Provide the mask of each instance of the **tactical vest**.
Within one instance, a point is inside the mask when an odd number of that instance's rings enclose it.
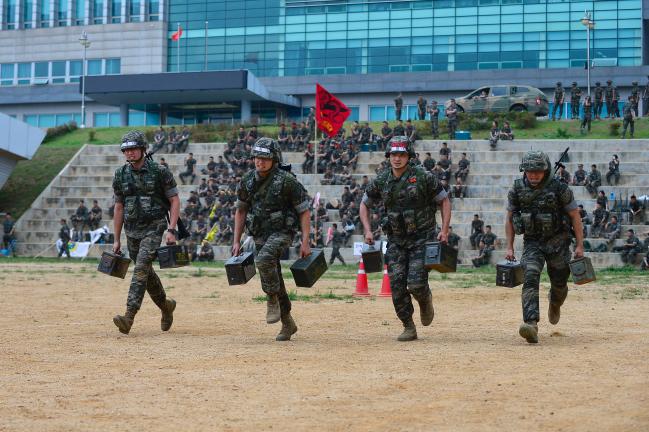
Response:
[[[167,206],[164,201],[168,201],[162,186],[160,170],[156,162],[146,160],[144,165],[147,169],[142,177],[134,175],[129,164],[123,165],[118,171],[116,175],[119,177],[124,198],[124,222],[129,225],[137,223],[147,223],[164,218],[167,212]]]
[[[285,187],[291,175],[275,167],[266,179],[256,180],[254,169],[243,182],[251,199],[251,207],[246,216],[246,228],[249,234],[254,237],[267,236],[274,232],[296,231],[298,227],[299,217],[285,191]]]
[[[428,179],[425,171],[420,167],[410,166],[398,181],[394,182],[387,181],[391,176],[391,169],[386,170],[384,174],[377,179],[385,209],[385,215],[382,221],[382,229],[386,234],[398,237],[405,236],[420,235],[435,228],[435,222],[436,204],[433,197],[425,193]]]
[[[527,185],[523,179],[516,179],[513,188],[519,204],[519,210],[512,215],[515,234],[524,234],[525,238],[538,239],[548,239],[562,232],[567,231],[567,219],[559,201],[562,185],[558,180],[554,179],[540,189],[534,189]]]

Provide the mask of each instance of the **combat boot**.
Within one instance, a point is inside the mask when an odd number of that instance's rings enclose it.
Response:
[[[276,336],[276,341],[289,341],[292,335],[297,332],[298,328],[293,319],[290,313],[281,316],[282,326],[280,333]]]
[[[119,331],[124,334],[128,334],[129,333],[134,321],[134,318],[138,310],[131,309],[127,309],[124,315],[116,315],[113,319],[114,324],[118,327]]]
[[[163,308],[161,308],[162,315],[161,320],[161,331],[167,331],[171,328],[173,321],[173,313],[176,307],[176,302],[172,299],[168,298],[165,300],[165,304]]]
[[[548,317],[549,321],[551,324],[555,325],[559,322],[560,318],[560,305],[549,303],[548,313]]]
[[[434,310],[432,300],[432,293],[429,293],[425,298],[421,299],[417,299],[420,307],[420,314],[421,322],[423,326],[428,326],[432,323],[434,316]]]
[[[267,295],[267,314],[266,319],[268,324],[272,324],[280,321],[281,317],[280,307],[277,293],[273,295]]]
[[[521,324],[519,328],[519,335],[525,339],[529,343],[538,343],[538,327],[536,323],[532,321],[528,321]]]
[[[397,341],[411,341],[417,339],[417,334],[415,325],[413,320],[414,319],[410,318],[403,323],[404,327],[404,331],[398,336]]]

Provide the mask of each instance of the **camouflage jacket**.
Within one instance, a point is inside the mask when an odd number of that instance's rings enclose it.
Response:
[[[153,161],[147,159],[142,167],[138,170],[134,170],[131,165],[127,163],[116,170],[113,181],[113,187],[115,202],[124,204],[124,225],[127,236],[135,238],[143,238],[146,232],[161,225],[166,225],[165,217],[169,207],[169,198],[178,195],[177,186],[172,173],[166,168]]]
[[[568,185],[554,178],[539,187],[541,189],[535,189],[530,186],[526,178],[516,179],[508,194],[508,205],[507,209],[513,213],[513,223],[516,234],[524,234],[524,239],[541,240],[546,240],[568,232],[568,222],[567,213],[578,208],[572,191]]]
[[[603,98],[604,93],[604,89],[601,87],[595,87],[594,92],[594,100],[598,102],[601,102]]]
[[[601,173],[598,171],[591,171],[588,175],[587,179],[588,179],[589,184],[593,186],[597,186],[601,185]]]
[[[407,169],[399,178],[395,178],[391,169],[387,169],[379,174],[368,186],[363,197],[362,202],[369,207],[373,207],[377,202],[382,202],[385,210],[385,215],[382,221],[382,228],[390,240],[394,240],[410,238],[419,238],[433,231],[435,227],[435,215],[437,204],[446,198],[447,194],[434,175],[419,166],[408,165]]]
[[[247,211],[245,224],[249,234],[254,237],[263,239],[276,232],[283,232],[294,233],[299,227],[299,219],[298,215],[309,209],[310,203],[305,189],[293,175],[275,166],[265,179],[260,177],[256,170],[250,170],[243,176],[237,189],[237,198],[236,207]]]

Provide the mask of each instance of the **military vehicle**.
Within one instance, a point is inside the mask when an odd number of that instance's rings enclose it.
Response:
[[[458,112],[475,113],[492,112],[507,112],[511,111],[520,112],[528,112],[533,113],[537,116],[547,116],[549,111],[548,99],[542,91],[534,87],[525,85],[495,85],[493,86],[485,86],[478,89],[463,97],[456,98],[456,103],[458,108]],[[450,101],[446,101],[445,107],[450,106]]]

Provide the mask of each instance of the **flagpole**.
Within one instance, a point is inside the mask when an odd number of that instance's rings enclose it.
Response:
[[[177,26],[177,32],[178,36],[177,41],[178,42],[177,49],[177,72],[180,72],[180,28],[180,23],[178,23]]]

